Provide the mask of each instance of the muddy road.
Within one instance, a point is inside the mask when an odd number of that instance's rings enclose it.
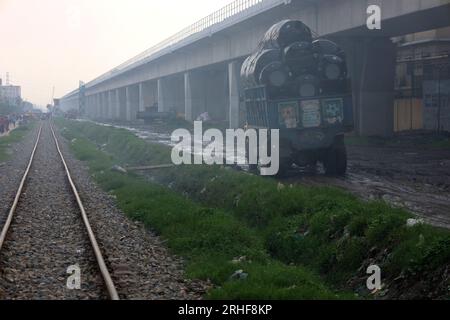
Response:
[[[394,206],[407,209],[431,224],[443,227],[450,228],[450,149],[429,147],[422,145],[414,145],[410,136],[401,139],[405,141],[396,146],[353,145],[347,147],[349,161],[348,174],[344,177],[329,177],[322,175],[320,167],[317,173],[307,173],[300,170],[292,170],[290,177],[282,180],[287,183],[297,183],[307,185],[322,185],[334,186],[345,189],[366,200],[383,200]]]

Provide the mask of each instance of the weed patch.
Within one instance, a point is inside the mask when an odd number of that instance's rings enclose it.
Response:
[[[9,157],[11,155],[11,151],[10,151],[12,144],[19,142],[34,126],[34,122],[29,124],[20,126],[12,131],[11,131],[9,135],[0,138],[0,162],[2,161],[6,161]]]
[[[82,150],[73,149],[79,158],[88,157],[85,153],[99,155],[87,160],[95,177],[104,188],[116,194],[120,205],[131,217],[142,220],[167,238],[171,249],[189,259],[188,270],[190,276],[210,278],[220,287],[210,293],[211,297],[225,298],[324,297],[334,296],[333,290],[352,290],[365,284],[367,265],[378,264],[383,272],[383,283],[391,288],[389,297],[396,298],[415,285],[418,278],[432,279],[422,285],[434,291],[432,298],[448,297],[449,278],[444,271],[450,264],[450,232],[425,225],[406,227],[406,220],[413,216],[404,210],[393,208],[383,202],[364,202],[344,191],[325,187],[285,186],[270,178],[258,177],[219,166],[186,166],[154,171],[146,177],[113,173],[106,169],[114,164],[153,165],[170,162],[170,148],[146,142],[123,130],[98,126],[89,123],[60,122],[60,126],[66,128],[63,132],[69,139],[78,137]],[[244,269],[250,274],[245,281],[230,280],[229,276],[235,269]],[[237,257],[245,257],[245,261],[234,265],[231,261]],[[412,293],[412,297],[422,297],[422,291]],[[314,284],[306,288],[305,283]],[[394,288],[403,287],[401,292]]]

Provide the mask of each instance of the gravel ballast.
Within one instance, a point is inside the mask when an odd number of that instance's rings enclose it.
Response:
[[[103,299],[107,298],[105,289],[81,220],[80,213],[70,189],[51,134],[49,122],[43,124],[42,136],[30,174],[4,247],[0,254],[0,299]],[[56,132],[62,151],[78,189],[103,254],[117,288],[119,295],[122,299],[200,299],[210,285],[203,282],[185,280],[182,260],[170,254],[161,239],[146,229],[141,225],[130,220],[117,208],[113,197],[100,189],[92,180],[85,165],[74,158],[71,154],[65,140]],[[0,168],[2,186],[0,196],[7,201],[2,201],[1,210],[2,225],[30,155],[36,133],[34,129],[15,147],[17,151],[10,160]],[[69,290],[66,285],[68,266],[78,264],[81,270],[81,290]]]

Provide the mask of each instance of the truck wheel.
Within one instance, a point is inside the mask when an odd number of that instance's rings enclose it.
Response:
[[[281,158],[280,157],[279,169],[278,174],[277,172],[276,177],[281,178],[287,177],[290,169],[292,168],[292,163],[293,163],[292,159],[288,158],[285,159]]]
[[[336,138],[334,145],[326,151],[324,162],[325,171],[327,175],[345,175],[347,168],[347,155],[345,146],[343,136],[341,136]]]
[[[287,177],[290,169],[292,168],[292,161],[280,159],[278,174],[277,172],[274,176],[274,177],[281,178]],[[261,175],[261,170],[264,168],[259,165],[249,165],[249,172],[254,174]]]

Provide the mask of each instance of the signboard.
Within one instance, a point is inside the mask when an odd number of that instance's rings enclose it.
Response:
[[[332,99],[326,99],[322,100],[322,106],[324,121],[329,124],[343,123],[342,122],[344,118],[343,111],[343,99],[341,98],[334,98]]]
[[[289,129],[296,128],[298,123],[297,121],[298,117],[298,105],[297,101],[292,101],[294,102],[287,102],[279,103],[278,107],[279,117],[280,127]]]
[[[318,100],[308,100],[306,101],[302,101],[301,104],[302,122],[302,126],[305,128],[317,127],[320,126],[321,122],[320,101]]]

